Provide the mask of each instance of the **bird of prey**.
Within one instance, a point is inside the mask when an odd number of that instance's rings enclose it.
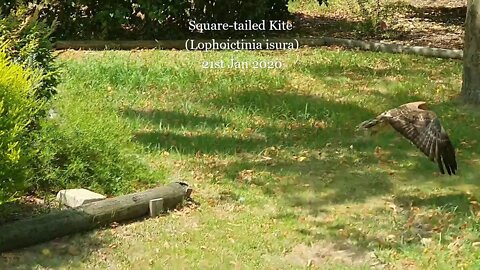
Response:
[[[437,163],[441,173],[445,175],[445,168],[449,175],[456,174],[457,168],[457,164],[455,154],[455,150],[450,140],[448,135],[441,124],[439,119],[435,113],[427,109],[426,102],[422,101],[418,101],[405,104],[393,109],[384,112],[373,119],[362,122],[357,128],[360,129],[374,131],[378,130],[378,127],[390,125],[398,132],[413,143],[419,149],[432,161]]]

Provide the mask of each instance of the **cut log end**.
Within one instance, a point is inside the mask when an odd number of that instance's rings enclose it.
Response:
[[[149,202],[150,217],[156,217],[164,213],[163,198],[157,198],[159,199],[154,199]]]

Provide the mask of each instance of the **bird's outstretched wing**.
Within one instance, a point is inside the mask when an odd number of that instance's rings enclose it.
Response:
[[[457,165],[454,148],[447,134],[436,115],[430,111],[415,111],[400,107],[397,109],[391,110],[388,120],[391,126],[415,145],[432,161],[436,161],[440,171],[444,175],[446,169],[449,175],[456,173]]]

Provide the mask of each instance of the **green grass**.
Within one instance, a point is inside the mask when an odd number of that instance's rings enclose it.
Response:
[[[136,158],[146,161],[161,184],[166,181],[162,173],[183,178],[194,187],[193,198],[200,203],[169,215],[60,240],[6,255],[0,268],[109,269],[282,269],[310,267],[316,269],[367,269],[374,261],[395,269],[474,269],[480,267],[480,250],[472,244],[479,241],[478,232],[480,228],[476,209],[472,208],[469,201],[480,195],[478,134],[480,127],[478,110],[458,104],[455,100],[461,85],[461,62],[401,55],[317,49],[305,49],[296,53],[268,52],[223,52],[201,53],[170,51],[64,53],[60,60],[67,71],[55,103],[60,115],[72,126],[84,111],[93,130],[97,124],[131,139],[118,141],[119,147],[132,147],[139,150]],[[393,132],[367,138],[353,132],[357,124],[389,108],[414,100],[426,100],[440,116],[458,151],[459,175],[452,177],[439,175],[435,164],[430,162],[408,142]],[[201,69],[201,61],[227,60],[231,58],[250,62],[262,59],[282,61],[284,68],[267,70]],[[111,119],[101,125],[101,118]]]

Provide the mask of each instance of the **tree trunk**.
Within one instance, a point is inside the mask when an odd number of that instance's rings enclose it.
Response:
[[[147,215],[149,211],[149,201],[153,199],[162,198],[164,210],[170,210],[176,208],[188,197],[191,190],[184,184],[175,182],[168,185],[137,193],[106,199],[101,201],[93,202],[77,208],[73,208],[11,223],[0,226],[0,252],[21,248],[47,241],[60,237],[75,233],[86,231],[115,222],[125,221],[141,217]]]
[[[464,45],[463,64],[464,68],[463,73],[463,83],[461,92],[461,96],[464,101],[468,103],[480,104],[480,0],[468,0],[467,15],[466,14],[465,31]]]

